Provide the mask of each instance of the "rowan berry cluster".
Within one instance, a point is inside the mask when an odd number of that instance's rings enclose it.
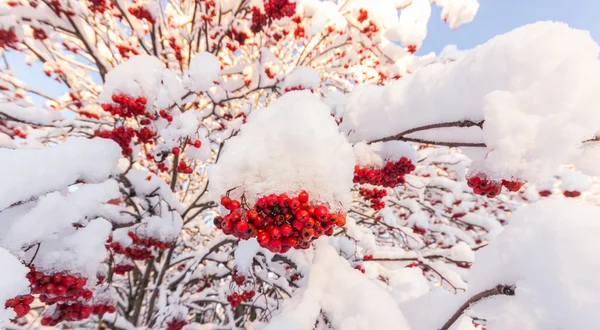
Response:
[[[363,187],[359,188],[359,194],[367,201],[371,201],[371,208],[378,210],[385,208],[385,203],[380,199],[388,195],[386,189],[379,189],[375,188],[371,189]]]
[[[516,181],[503,180],[499,182],[488,179],[485,175],[479,174],[467,178],[467,183],[470,188],[472,188],[475,194],[486,196],[490,198],[493,198],[500,194],[504,185],[509,191],[514,192],[519,191],[524,183]]]
[[[116,47],[120,55],[124,58],[129,58],[130,56],[129,52],[130,53],[134,55],[138,55],[140,53],[139,52],[136,48],[126,44],[117,44]]]
[[[255,295],[255,291],[253,290],[247,290],[249,291],[244,291],[240,294],[239,294],[235,292],[230,295],[227,295],[227,300],[231,305],[234,308],[238,306],[243,302],[246,301],[250,301]]]
[[[166,330],[181,330],[185,326],[189,323],[188,322],[184,320],[173,319],[167,323],[167,327]]]
[[[96,130],[93,135],[103,138],[111,139],[117,143],[121,147],[123,156],[128,156],[132,154],[134,150],[130,147],[133,137],[136,137],[136,132],[133,128],[120,126],[110,130]]]
[[[293,86],[291,87],[286,87],[284,90],[284,92],[297,91],[306,90],[307,88],[302,87],[304,86]],[[312,92],[314,92],[314,90],[312,89],[309,90]]]
[[[102,13],[109,9],[111,9],[113,5],[111,1],[103,0],[90,0],[89,9],[93,12],[98,13]]]
[[[12,28],[7,30],[5,29],[0,30],[0,48],[11,48],[16,49],[16,45],[19,41],[16,35],[14,28]]]
[[[135,233],[133,232],[128,232],[128,235],[132,240],[135,245],[141,246],[149,248],[155,247],[161,250],[167,249],[167,248],[171,247],[172,243],[170,242],[163,242],[154,238],[145,238],[141,237]]]
[[[9,299],[5,302],[5,308],[12,308],[15,313],[17,318],[22,317],[28,314],[31,308],[30,306],[34,300],[34,296],[30,294],[22,295]]]
[[[58,304],[52,314],[44,314],[44,315],[40,323],[45,326],[54,326],[63,321],[76,321],[85,319],[94,314],[98,315],[106,313],[114,313],[116,310],[115,306],[103,304],[95,305],[88,305],[81,302],[76,302],[69,304]]]
[[[383,168],[373,168],[363,167],[356,165],[354,169],[354,183],[363,184],[368,184],[387,187],[394,187],[405,182],[405,175],[413,171],[416,167],[413,165],[411,160],[405,157],[401,157],[401,159],[395,162],[387,162]]]
[[[80,115],[88,118],[99,119],[100,119],[100,115],[97,113],[92,112],[85,110],[79,110],[78,113]]]
[[[323,235],[329,236],[333,234],[334,226],[344,226],[346,222],[346,215],[342,213],[331,212],[325,205],[309,204],[309,194],[303,190],[298,196],[290,198],[286,193],[280,195],[272,194],[258,198],[255,206],[251,208],[224,195],[221,199],[221,203],[230,213],[222,217],[218,217],[214,219],[215,226],[227,234],[231,234],[242,239],[256,238],[260,246],[276,253],[286,253],[290,248],[303,249],[308,249],[312,241]]]
[[[251,10],[252,15],[250,28],[253,33],[258,33],[263,30],[263,27],[268,24],[267,23],[267,16],[263,13],[262,12],[260,8],[256,7],[252,7]]]
[[[134,266],[130,264],[116,264],[113,268],[113,272],[116,274],[123,275],[132,270],[133,270]]]
[[[268,17],[274,20],[280,19],[284,17],[291,17],[295,14],[296,4],[295,2],[291,2],[288,0],[265,0],[264,3],[265,12]]]
[[[145,114],[146,108],[147,99],[142,96],[135,98],[127,95],[121,94],[113,94],[111,100],[117,104],[115,105],[109,103],[105,103],[101,105],[104,111],[111,113],[114,116],[118,116],[122,117],[131,118],[134,116],[140,116]]]
[[[84,288],[87,282],[87,278],[65,273],[44,274],[46,273],[37,270],[32,266],[29,273],[26,276],[29,281],[31,286],[32,294],[40,294],[39,300],[49,305],[59,302],[77,301],[80,298],[86,299],[90,299],[93,294],[91,290]]]
[[[128,8],[128,12],[140,20],[145,19],[151,24],[155,24],[155,19],[149,11],[145,7],[141,6],[136,6],[138,7],[132,7]]]
[[[32,35],[34,39],[39,40],[43,40],[47,39],[47,35],[43,29],[35,28],[36,27],[31,27],[32,29]]]

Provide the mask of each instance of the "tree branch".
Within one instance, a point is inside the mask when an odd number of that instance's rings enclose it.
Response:
[[[473,305],[486,298],[497,295],[501,295],[514,296],[516,287],[513,285],[499,285],[494,288],[484,291],[472,297],[463,304],[452,316],[439,330],[447,330],[462,316],[465,311]]]

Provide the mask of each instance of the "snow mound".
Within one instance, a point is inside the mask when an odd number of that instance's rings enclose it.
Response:
[[[4,303],[8,299],[21,295],[29,293],[29,282],[25,277],[29,270],[13,255],[3,248],[0,248],[0,269],[3,269],[0,273],[0,302],[3,302],[0,305],[0,326],[8,324],[10,319],[14,318],[15,314],[12,309],[6,309]]]
[[[600,315],[596,312],[600,307],[600,283],[595,279],[600,270],[600,262],[597,256],[600,245],[597,235],[600,231],[600,207],[567,199],[551,199],[536,203],[515,212],[504,231],[485,248],[477,252],[475,256],[476,260],[470,276],[469,290],[470,296],[500,284],[516,284],[516,293],[515,297],[504,297],[488,301],[482,307],[491,313],[481,316],[488,320],[489,329],[497,330],[522,329],[540,330],[545,329],[595,329],[600,322]]]
[[[302,66],[298,66],[293,69],[285,78],[283,85],[284,89],[285,88],[301,87],[300,88],[313,90],[320,86],[321,81],[320,76],[318,71],[313,68],[309,67]]]
[[[582,142],[593,137],[598,130],[600,100],[595,92],[600,81],[599,47],[587,32],[570,28],[566,24],[553,22],[539,22],[518,28],[504,35],[498,36],[469,52],[461,59],[446,64],[436,63],[425,66],[412,75],[399,80],[387,86],[358,86],[348,97],[341,129],[348,134],[351,142],[369,141],[394,135],[418,127],[467,119],[477,122],[485,119],[483,136],[474,133],[480,128],[474,126],[467,129],[447,128],[426,131],[426,139],[441,142],[486,142],[488,153],[478,166],[494,179],[514,177],[530,181],[541,181],[553,174],[558,165],[569,162],[585,161],[578,158],[585,154],[577,151]],[[413,131],[408,137],[414,138],[423,137],[423,133]],[[417,108],[419,116],[413,115]]]
[[[212,85],[213,87],[215,81],[219,81],[219,77],[221,65],[218,59],[212,54],[205,52],[202,52],[195,54],[190,63],[188,71],[184,75],[183,84],[190,90],[196,92],[207,91]]]
[[[350,194],[355,160],[351,146],[337,128],[335,121],[331,116],[329,107],[308,91],[288,92],[264,109],[253,111],[237,135],[226,141],[218,163],[209,169],[209,188],[215,201],[233,187],[232,196],[239,198],[243,193],[251,206],[257,198],[265,194],[296,193],[304,189],[309,193],[311,197],[323,202],[328,202],[331,208],[342,208],[350,205],[352,199]]]

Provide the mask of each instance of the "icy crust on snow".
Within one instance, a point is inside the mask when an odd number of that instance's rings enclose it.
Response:
[[[417,153],[413,147],[407,143],[400,141],[391,141],[387,142],[383,142],[370,144],[361,141],[353,146],[354,152],[358,165],[367,166],[374,166],[381,167],[385,165],[385,162],[389,161],[394,162],[399,160],[400,158],[405,157],[409,159],[414,163],[416,162],[418,156]]]
[[[116,166],[121,156],[121,151],[118,145],[111,140],[103,139],[70,138],[63,143],[55,146],[39,149],[0,149],[0,157],[3,161],[0,166],[0,211],[17,202],[26,201],[32,197],[63,188],[80,180],[91,183],[104,181],[109,175],[119,172]]]
[[[0,269],[2,270],[0,273],[0,302],[3,302],[0,305],[0,326],[3,326],[16,316],[13,309],[6,309],[4,303],[8,299],[21,295],[29,293],[29,283],[25,276],[29,270],[18,259],[5,249],[0,247]]]
[[[335,329],[370,330],[374,329],[383,330],[406,330],[410,329],[401,311],[388,292],[351,267],[346,260],[339,256],[335,250],[326,239],[320,239],[317,243],[314,260],[309,270],[306,286],[298,290],[292,298],[285,303],[280,314],[273,318],[263,330],[310,330],[314,328],[315,322],[322,310]]]
[[[209,186],[213,199],[217,200],[232,188],[231,196],[239,198],[243,192],[249,204],[253,205],[257,198],[266,194],[297,193],[303,189],[309,192],[311,201],[327,202],[332,209],[341,209],[350,205],[352,198],[350,191],[352,186],[353,170],[355,159],[351,146],[339,131],[328,106],[323,103],[313,94],[307,91],[288,92],[265,108],[255,111],[248,116],[246,124],[242,125],[238,134],[225,142],[220,158],[217,164],[209,168]]]
[[[47,109],[32,106],[28,107],[23,107],[18,105],[14,103],[4,103],[0,105],[0,116],[4,114],[18,120],[33,124],[43,125],[47,125],[51,124],[54,120],[58,120],[62,118],[59,112],[55,111],[53,112]]]
[[[112,103],[112,94],[124,94],[137,97],[142,96],[146,97],[148,101],[148,105],[153,105],[158,108],[164,108],[175,103],[180,103],[182,97],[185,93],[183,85],[175,73],[171,70],[164,68],[163,64],[158,58],[147,55],[137,55],[130,58],[125,62],[115,67],[107,74],[102,93],[98,97],[99,103]]]
[[[220,68],[221,66],[219,60],[212,54],[205,52],[202,52],[195,54],[190,63],[189,68],[184,75],[183,82],[186,88],[192,91],[197,92],[205,91],[209,89],[209,87],[213,86],[215,81],[219,81]]]
[[[600,83],[600,62],[597,57],[600,49],[587,32],[573,29],[562,23],[540,22],[519,28],[491,40],[467,53],[462,59],[446,64],[435,63],[425,66],[412,75],[399,80],[387,86],[359,86],[349,95],[341,128],[353,142],[378,139],[421,126],[467,119],[477,122],[485,119],[483,139],[489,151],[481,164],[476,164],[493,178],[517,178],[532,181],[542,180],[552,174],[559,164],[579,160],[577,151],[583,141],[592,138],[598,130],[600,100],[597,96],[597,87]],[[447,135],[430,131],[426,137],[440,141],[467,142],[483,142],[469,140],[470,135],[460,134]],[[418,132],[407,136],[420,137]]]

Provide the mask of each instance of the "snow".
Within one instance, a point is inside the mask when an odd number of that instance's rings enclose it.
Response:
[[[443,21],[447,22],[452,29],[455,29],[464,24],[469,23],[473,20],[479,9],[479,4],[477,0],[435,0],[437,5],[443,8],[442,10],[441,17]]]
[[[5,249],[0,247],[0,268],[3,272],[0,272],[0,302],[3,302],[0,305],[0,326],[6,325],[15,315],[13,309],[6,309],[4,303],[5,301],[18,295],[23,295],[29,293],[29,282],[25,277],[29,270],[13,255]]]
[[[431,15],[431,6],[428,0],[414,0],[411,4],[401,9],[398,23],[394,24],[385,32],[385,36],[392,41],[398,41],[407,46],[413,46],[420,47],[427,34],[427,24]]]
[[[0,106],[0,118],[3,114],[9,116],[18,120],[33,124],[43,125],[47,125],[51,124],[54,120],[58,120],[62,118],[59,112],[32,106],[28,107],[23,107],[18,105],[14,103],[2,103]]]
[[[600,113],[596,110],[600,105],[595,91],[600,79],[600,62],[597,57],[600,49],[587,32],[573,29],[562,23],[540,22],[521,27],[491,40],[467,53],[462,59],[445,64],[435,63],[423,67],[413,74],[384,87],[374,86],[358,86],[348,97],[341,129],[348,133],[351,143],[391,136],[415,127],[467,119],[478,121],[485,119],[483,141],[468,141],[469,135],[452,130],[454,137],[451,141],[442,130],[429,132],[427,137],[439,141],[486,142],[487,154],[480,164],[472,164],[494,179],[513,177],[529,181],[543,180],[554,173],[557,166],[573,160],[582,155],[576,151],[583,141],[592,138],[596,132]],[[412,115],[413,109],[419,109],[419,116]],[[420,138],[419,132],[408,135]]]
[[[163,242],[171,242],[177,239],[183,226],[183,222],[181,216],[176,212],[164,212],[163,217],[155,216],[147,217],[143,219],[140,225],[135,227],[135,233],[144,237],[151,237],[159,240]]]
[[[358,143],[353,146],[358,165],[369,166],[383,167],[387,161],[393,162],[398,161],[401,157],[405,157],[409,159],[414,163],[416,162],[418,156],[414,148],[410,144],[400,141],[390,141],[388,142],[384,142],[369,144],[362,142]]]
[[[308,89],[313,90],[320,86],[321,81],[319,73],[316,69],[309,67],[301,66],[297,66],[286,76],[283,85],[284,88],[300,87],[304,89]]]
[[[516,296],[504,299],[497,299],[494,303],[494,312],[479,315],[488,320],[489,328],[494,330],[527,329],[537,330],[554,328],[577,329],[593,329],[600,321],[600,315],[594,311],[600,307],[600,285],[594,276],[600,271],[600,264],[596,255],[600,247],[597,234],[600,230],[600,224],[597,220],[600,216],[600,207],[567,199],[548,199],[523,208],[514,213],[503,233],[486,247],[476,252],[476,261],[471,271],[468,295],[472,295],[500,284],[516,284]]]
[[[321,311],[325,314],[335,329],[348,330],[368,330],[372,329],[385,330],[389,329],[402,330],[410,329],[401,311],[388,293],[358,271],[350,267],[347,261],[338,255],[335,249],[329,244],[327,239],[320,239],[317,243],[314,259],[309,271],[306,286],[298,290],[290,300],[286,301],[280,314],[274,317],[263,330],[277,330],[281,329],[298,330],[312,330]]]
[[[192,91],[197,92],[205,91],[215,84],[214,82],[219,80],[220,69],[221,65],[218,59],[212,54],[205,52],[201,52],[195,54],[190,63],[189,69],[187,71],[184,76],[183,82],[186,88]]]
[[[78,180],[90,183],[100,182],[106,179],[109,175],[117,173],[116,165],[121,156],[121,151],[118,145],[111,140],[101,139],[71,138],[59,145],[40,149],[0,149],[0,159],[4,159],[0,166],[0,210],[20,201],[26,201],[31,198],[73,184]]]
[[[350,204],[353,173],[355,159],[350,145],[339,131],[328,107],[309,91],[288,92],[267,107],[251,113],[237,135],[226,141],[217,164],[209,168],[209,189],[215,201],[233,188],[232,197],[239,198],[243,193],[251,206],[262,195],[274,193],[297,193],[304,189],[311,195],[311,201],[317,200],[328,203],[334,209],[342,208]]]

